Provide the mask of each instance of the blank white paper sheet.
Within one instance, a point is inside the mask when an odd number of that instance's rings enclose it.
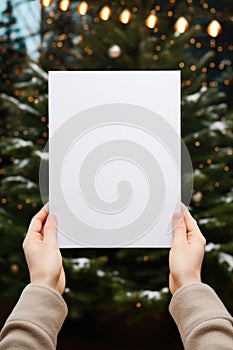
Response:
[[[114,247],[170,247],[172,242],[172,215],[176,210],[180,210],[180,96],[180,71],[60,71],[51,71],[49,75],[49,193],[50,211],[58,216],[58,240],[60,248],[93,247],[97,248]]]

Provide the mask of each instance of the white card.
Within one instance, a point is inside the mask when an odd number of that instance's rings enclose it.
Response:
[[[49,191],[50,211],[58,216],[58,246],[67,248],[84,247],[170,247],[172,240],[172,213],[180,208],[180,71],[83,71],[73,72],[51,71],[49,75]]]

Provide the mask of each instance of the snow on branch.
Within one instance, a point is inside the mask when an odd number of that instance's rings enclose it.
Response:
[[[21,110],[27,111],[28,112],[37,116],[41,116],[40,115],[39,111],[38,111],[31,107],[27,105],[22,103],[18,100],[15,98],[4,93],[2,93],[0,97],[7,101],[13,104],[18,108]]]
[[[219,263],[221,264],[225,263],[229,266],[227,266],[227,270],[230,272],[233,271],[233,256],[229,254],[221,252],[219,254]]]
[[[36,64],[33,62],[29,62],[29,66],[31,67],[34,72],[35,72],[45,80],[48,80],[48,74],[44,71]]]

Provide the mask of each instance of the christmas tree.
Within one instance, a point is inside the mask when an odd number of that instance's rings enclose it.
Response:
[[[194,172],[193,194],[190,209],[207,239],[206,257],[203,270],[203,281],[214,287],[228,308],[233,311],[232,295],[233,271],[233,221],[231,213],[233,208],[232,145],[233,114],[229,108],[229,94],[232,90],[231,69],[232,44],[227,34],[230,27],[230,15],[233,11],[231,1],[222,1],[221,6],[216,2],[213,6],[203,1],[197,2],[189,0],[176,2],[128,1],[109,1],[107,5],[101,1],[91,2],[67,2],[67,7],[60,2],[60,9],[54,4],[43,8],[42,25],[42,44],[39,64],[28,61],[26,67],[22,66],[21,82],[14,75],[8,92],[3,95],[5,115],[1,145],[4,150],[3,159],[8,159],[0,171],[3,177],[0,191],[2,204],[1,215],[1,265],[3,273],[1,278],[2,294],[7,288],[15,297],[26,282],[26,271],[24,259],[18,248],[27,228],[29,220],[42,204],[38,182],[39,163],[47,138],[47,69],[65,70],[141,70],[180,69],[182,73],[182,136],[191,156]],[[162,320],[167,314],[167,308],[170,297],[168,289],[168,249],[84,249],[73,251],[63,251],[65,268],[67,273],[67,287],[64,296],[69,305],[71,318],[84,320],[87,315],[100,313],[109,320],[114,315],[123,315],[126,320],[135,323],[139,320],[153,319]],[[215,20],[219,20],[217,27],[209,25]],[[9,22],[8,30],[13,29]]]

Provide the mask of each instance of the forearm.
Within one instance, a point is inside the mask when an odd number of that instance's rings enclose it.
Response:
[[[61,296],[54,289],[38,284],[30,284],[23,291],[18,302],[6,322],[0,334],[0,350],[19,349],[27,349],[36,350],[41,349],[48,350],[56,348],[57,336],[67,314],[67,307]]]
[[[192,350],[196,349],[200,350],[205,349],[218,350],[216,349],[233,350],[233,319],[226,309],[225,307],[212,288],[202,283],[193,283],[180,288],[174,295],[169,306],[169,310],[179,329],[185,350]]]

